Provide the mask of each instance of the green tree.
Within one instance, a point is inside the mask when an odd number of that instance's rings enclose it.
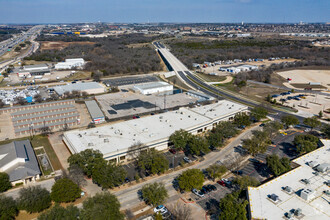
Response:
[[[323,111],[321,110],[318,115],[319,118],[321,119],[323,116]]]
[[[258,180],[253,177],[249,176],[247,176],[243,175],[245,176],[240,176],[235,178],[233,181],[233,183],[237,184],[239,186],[240,190],[245,190],[250,186],[254,187],[259,185],[260,184]]]
[[[280,129],[283,129],[283,125],[279,122],[277,121],[274,121],[270,122],[266,124],[265,125],[263,129],[263,130],[269,134],[269,138],[271,139],[275,137],[279,132]]]
[[[293,142],[296,148],[297,153],[302,154],[310,152],[316,149],[318,145],[319,140],[316,136],[308,134],[303,134],[295,136],[294,141],[295,142]]]
[[[234,119],[233,123],[238,127],[249,126],[251,124],[250,117],[246,112],[239,112],[241,113],[237,113],[234,117]]]
[[[201,155],[201,152],[208,153],[210,151],[208,141],[203,137],[197,136],[193,136],[188,142],[187,146],[187,150],[193,155]]]
[[[284,157],[280,159],[279,156],[274,154],[275,155],[268,155],[266,159],[268,168],[273,172],[275,176],[278,176],[290,170],[291,170],[290,160],[288,158]]]
[[[120,212],[120,204],[117,198],[113,195],[108,192],[104,193],[99,193],[92,197],[87,198],[83,203],[83,208],[81,211],[81,219],[86,220],[102,220],[106,219],[111,220],[122,220],[124,219],[124,215]]]
[[[91,177],[92,175],[92,171],[95,165],[96,164],[101,162],[104,161],[103,156],[103,154],[99,152],[101,151],[91,149],[87,149],[83,151],[82,152],[71,155],[68,159],[69,166],[69,170],[73,165],[78,165],[84,172],[88,177]]]
[[[48,190],[39,186],[33,186],[29,187],[20,189],[19,193],[18,208],[22,210],[25,210],[30,213],[39,212],[40,212],[50,207],[51,203],[51,199],[50,194]]]
[[[0,195],[0,220],[15,219],[18,213],[18,210],[17,205],[15,201],[12,197],[7,197]]]
[[[156,183],[152,183],[144,185],[141,190],[143,200],[149,205],[156,206],[163,204],[168,196],[168,195],[167,191],[163,183],[154,182]]]
[[[330,124],[326,124],[322,127],[321,131],[324,133],[325,137],[329,139],[330,137]]]
[[[94,182],[101,186],[102,188],[106,189],[115,187],[121,185],[124,181],[127,174],[126,170],[120,165],[117,165],[116,163],[109,161],[104,161],[103,163],[99,163],[94,167],[92,177]]]
[[[254,136],[253,134],[252,138],[243,140],[243,144],[242,145],[250,154],[254,156],[259,153],[265,153],[268,147],[271,143],[271,141],[267,132],[263,131],[254,131]]]
[[[80,212],[79,208],[78,208],[75,206],[71,205],[65,208],[60,206],[59,204],[55,204],[55,206],[49,210],[48,210],[41,214],[38,218],[38,220],[59,220],[63,219],[68,220],[75,220],[79,218]]]
[[[0,173],[0,192],[3,192],[11,188],[12,186],[9,180],[9,175],[7,173],[1,172]]]
[[[57,180],[53,186],[52,185],[51,194],[51,199],[56,202],[60,203],[63,202],[72,202],[74,201],[81,196],[81,190],[78,185],[71,180],[66,178],[62,178],[62,179]]]
[[[299,122],[298,118],[292,115],[286,115],[282,117],[281,120],[281,121],[287,128],[292,125],[293,126],[299,124]]]
[[[209,176],[214,180],[217,178],[221,178],[223,174],[225,174],[227,170],[227,168],[225,166],[217,164],[213,164],[209,166],[206,170]]]
[[[250,114],[252,118],[253,118],[257,121],[260,121],[261,119],[266,117],[268,113],[268,112],[265,108],[261,107],[255,107],[251,110],[251,114]]]
[[[172,142],[174,145],[175,149],[180,150],[184,150],[189,140],[192,136],[190,133],[182,129],[176,131],[170,136],[169,141]]]
[[[311,127],[311,131],[312,130],[317,127],[321,126],[321,123],[315,115],[314,117],[306,118],[304,119],[303,123],[306,124],[306,125]]]
[[[228,194],[222,199],[221,199],[219,204],[221,212],[220,213],[219,219],[222,220],[247,220],[247,216],[246,207],[248,205],[248,201],[239,199],[237,193],[231,193],[233,194]]]
[[[193,189],[193,188],[200,189],[202,188],[204,181],[204,176],[201,170],[197,169],[189,169],[185,171],[178,177],[178,181],[180,189],[182,189],[186,191],[189,191]]]
[[[169,169],[169,163],[165,156],[160,152],[153,148],[143,152],[138,156],[137,162],[139,169],[144,170],[152,174],[156,174],[163,173],[167,170]]]
[[[207,140],[210,146],[217,147],[215,148],[222,147],[225,141],[225,139],[222,133],[218,132],[217,132],[214,130],[212,130],[212,131],[208,133],[207,138]]]
[[[207,136],[207,140],[209,144],[210,145],[214,147],[220,147],[224,144],[226,139],[229,138],[230,138],[238,134],[239,132],[237,128],[236,129],[236,124],[233,123],[229,121],[225,121],[221,122],[209,132]]]

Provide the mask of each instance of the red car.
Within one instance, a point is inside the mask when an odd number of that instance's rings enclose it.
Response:
[[[174,149],[169,149],[169,150],[172,154],[176,154],[176,150]]]
[[[226,185],[224,181],[222,179],[221,181],[217,181],[218,185],[219,183],[220,185],[225,187]]]

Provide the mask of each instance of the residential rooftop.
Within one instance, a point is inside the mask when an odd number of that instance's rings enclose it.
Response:
[[[324,172],[317,172],[318,168],[321,165],[328,164],[330,157],[330,140],[321,140],[324,146],[317,149],[316,150],[298,158],[292,161],[299,165],[298,167],[258,187],[248,187],[248,194],[250,206],[250,215],[251,219],[288,219],[285,215],[286,213],[290,213],[290,211],[300,209],[301,211],[301,216],[291,215],[296,219],[326,220],[330,219],[330,197],[323,192],[330,189],[325,183],[329,183],[330,179],[329,173],[329,169]],[[269,198],[273,194],[279,197],[275,201]],[[285,187],[291,187],[292,192],[285,191]]]

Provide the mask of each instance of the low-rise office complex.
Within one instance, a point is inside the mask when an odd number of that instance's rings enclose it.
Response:
[[[298,167],[272,180],[257,187],[248,187],[248,195],[250,207],[250,219],[296,219],[325,220],[330,219],[330,208],[329,203],[330,199],[329,192],[330,178],[329,174],[330,168],[329,160],[330,156],[330,140],[322,140],[323,146],[312,152],[311,152],[292,161],[298,165]]]
[[[118,162],[130,159],[130,153],[135,150],[133,145],[142,144],[144,149],[151,148],[155,148],[158,150],[164,150],[168,148],[169,141],[169,137],[174,131],[182,129],[186,130],[193,134],[196,134],[211,129],[221,121],[227,120],[233,118],[236,113],[248,111],[247,107],[227,100],[223,100],[213,104],[192,108],[181,108],[178,110],[131,120],[86,130],[77,130],[66,132],[64,134],[63,140],[72,153],[78,153],[87,149],[91,149],[100,150],[106,160],[114,160]]]
[[[21,183],[26,184],[30,182],[34,182],[40,178],[41,172],[34,152],[29,140],[24,140],[22,141],[15,141],[8,144],[2,145],[0,147],[0,172],[5,172],[9,175],[9,179],[13,186],[14,184]]]

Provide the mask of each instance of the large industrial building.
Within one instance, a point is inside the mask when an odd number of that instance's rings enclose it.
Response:
[[[49,75],[51,73],[49,68],[47,64],[39,64],[37,65],[29,65],[23,66],[23,69],[18,69],[16,73],[17,73],[18,77],[23,78],[23,77],[28,78],[32,76],[39,75]]]
[[[171,91],[173,91],[173,85],[171,85],[165,82],[154,82],[150,83],[135,85],[133,88],[134,92],[135,91],[145,95],[157,93],[163,93]]]
[[[186,130],[193,134],[196,134],[211,129],[221,121],[232,119],[234,115],[240,112],[244,112],[249,109],[245,106],[226,100],[222,100],[213,104],[192,108],[181,108],[176,111],[171,111],[160,114],[145,117],[122,122],[86,130],[77,130],[65,132],[63,139],[67,146],[73,154],[78,153],[87,149],[91,149],[100,150],[106,160],[113,160],[118,162],[125,161],[130,158],[131,147],[138,143],[144,144],[144,148],[155,148],[158,150],[164,150],[168,148],[169,137],[174,131],[182,129]]]
[[[16,141],[0,146],[0,172],[6,172],[9,176],[9,180],[13,186],[18,183],[23,183],[24,185],[31,182],[34,182],[40,178],[41,172],[39,168],[38,162],[29,140],[24,140],[20,141]]]
[[[91,116],[93,123],[97,124],[102,123],[105,121],[105,117],[103,113],[95,100],[90,100],[92,101],[85,101],[86,106]]]
[[[73,59],[65,59],[65,62],[60,62],[56,64],[55,65],[55,69],[60,70],[65,69],[82,68],[84,66],[85,62],[83,58],[75,58]]]
[[[257,187],[249,187],[248,190],[249,205],[250,219],[275,219],[298,219],[321,220],[326,220],[330,219],[330,207],[329,203],[330,199],[329,193],[330,179],[329,173],[330,169],[329,159],[330,161],[330,140],[321,140],[324,145],[316,150],[298,158],[293,161],[298,167],[276,178]]]
[[[62,86],[57,86],[53,87],[53,88],[58,95],[61,96],[65,93],[68,92],[76,91],[85,92],[90,95],[93,94],[100,94],[105,92],[105,88],[103,86],[96,82],[88,82],[84,83],[80,83],[70,84]]]

